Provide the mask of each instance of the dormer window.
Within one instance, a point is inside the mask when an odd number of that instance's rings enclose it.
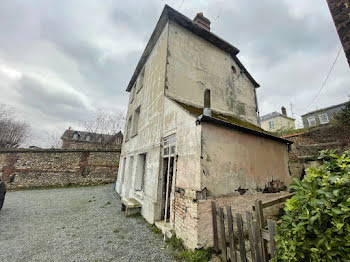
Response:
[[[79,134],[75,133],[73,135],[73,140],[77,140],[78,139],[78,135]]]
[[[87,135],[86,137],[86,141],[88,141],[89,143],[90,139],[90,135]]]

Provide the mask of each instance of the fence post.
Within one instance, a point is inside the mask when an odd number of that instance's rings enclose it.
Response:
[[[219,210],[219,218],[220,224],[221,242],[221,252],[223,261],[226,262],[227,260],[227,252],[226,243],[225,228],[224,217],[223,208],[220,207]]]
[[[256,200],[255,203],[255,207],[256,217],[260,231],[265,228],[266,225],[265,224],[263,212],[263,208],[262,201],[260,200]],[[268,254],[267,245],[267,241],[262,238],[261,237],[262,254],[266,261],[268,261]]]
[[[274,258],[276,249],[275,240],[274,238],[276,234],[276,221],[268,219],[267,221],[269,234],[270,242],[269,240],[270,244],[271,258]]]
[[[229,241],[230,249],[230,257],[232,262],[237,262],[237,260],[235,248],[234,238],[233,221],[231,207],[232,206],[226,206],[227,215],[228,221]]]
[[[256,261],[259,262],[263,262],[266,261],[262,259],[264,259],[262,249],[263,251],[262,246],[261,235],[261,231],[258,225],[257,221],[253,220],[252,222],[253,234],[255,235],[254,240],[255,244],[254,242],[256,253]]]
[[[243,222],[242,215],[238,213],[236,213],[237,229],[238,236],[238,240],[240,248],[240,258],[241,262],[246,262],[246,254],[244,238],[243,231]]]
[[[218,238],[217,221],[216,204],[213,200],[211,203],[212,208],[212,212],[213,230],[213,234],[214,250],[217,254],[219,251],[218,242]]]
[[[255,248],[255,244],[254,246],[255,241],[254,240],[254,236],[252,224],[253,217],[252,212],[248,211],[246,211],[247,224],[249,239],[251,251],[252,262],[256,262],[256,254],[257,250]]]

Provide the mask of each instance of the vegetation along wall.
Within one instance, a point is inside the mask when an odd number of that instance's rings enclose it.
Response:
[[[6,182],[8,189],[36,188],[45,187],[55,187],[77,185],[94,185],[108,183],[112,183],[116,180],[118,171],[120,154],[120,149],[114,150],[81,150],[33,149],[15,149],[13,150],[0,150],[0,178]]]

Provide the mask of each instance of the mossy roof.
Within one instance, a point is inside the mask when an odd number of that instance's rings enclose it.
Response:
[[[254,131],[255,135],[259,133],[264,135],[265,137],[269,137],[282,142],[288,143],[292,143],[293,142],[277,137],[272,134],[253,124],[236,117],[229,115],[225,114],[212,110],[211,113],[211,117],[212,119],[216,119],[220,121],[223,121],[232,125],[232,127],[235,126],[240,127],[246,130],[246,131],[250,130]],[[183,108],[193,115],[197,117],[201,116],[203,112],[203,108],[181,102],[175,99],[171,99]]]

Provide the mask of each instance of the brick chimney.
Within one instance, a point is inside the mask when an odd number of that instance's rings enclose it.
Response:
[[[197,13],[196,17],[194,19],[195,22],[203,28],[204,28],[209,31],[210,31],[210,25],[211,23],[209,19],[205,17],[204,16],[202,12],[198,13]]]
[[[283,115],[286,116],[287,116],[286,108],[282,106],[281,109]]]

